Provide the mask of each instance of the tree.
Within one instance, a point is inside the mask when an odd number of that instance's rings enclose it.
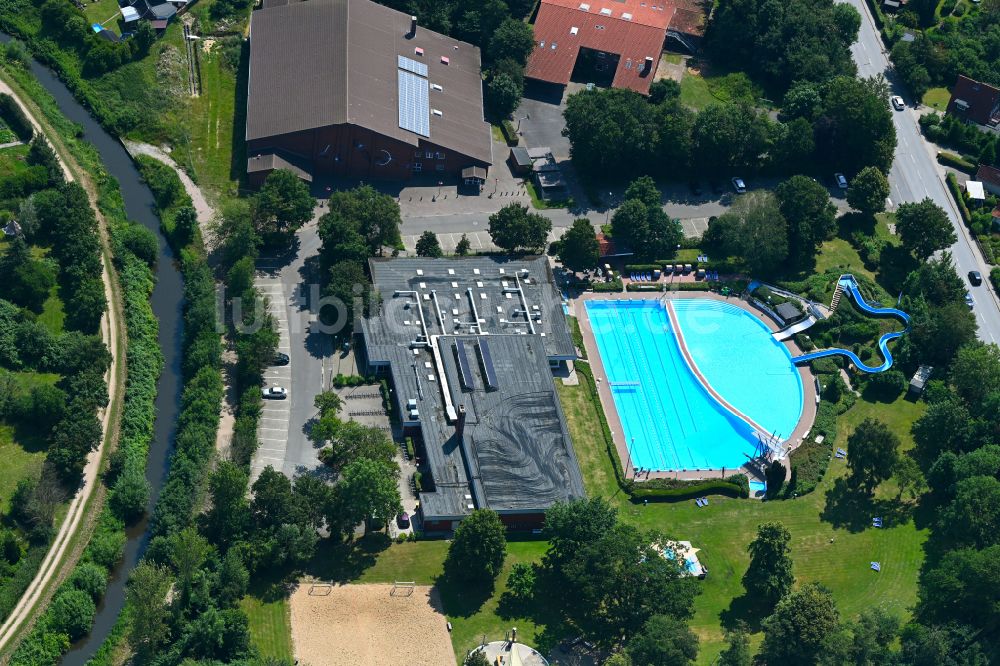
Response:
[[[806,81],[800,81],[791,86],[784,96],[781,109],[783,117],[789,120],[798,119],[803,119],[811,123],[819,114],[822,102],[822,98],[816,84]]]
[[[192,527],[188,527],[171,536],[171,545],[170,549],[171,561],[177,573],[180,590],[180,602],[181,608],[187,608],[191,600],[192,588],[195,577],[204,563],[210,551],[210,544]]]
[[[1000,388],[1000,348],[977,341],[959,348],[951,369],[950,380],[957,393],[974,414],[979,413],[979,408],[986,405],[990,394]]]
[[[1000,611],[994,601],[1000,593],[1000,577],[996,565],[1000,552],[1000,545],[993,545],[981,549],[963,548],[946,552],[938,563],[932,566],[924,573],[918,591],[917,616],[927,624],[961,623],[973,628],[990,630],[1000,619]]]
[[[327,445],[322,450],[320,456],[324,463],[338,471],[358,459],[367,459],[390,464],[396,451],[396,447],[388,436],[377,428],[363,425],[355,421],[340,421],[334,413],[325,413],[313,427],[310,433],[310,439],[319,446]]]
[[[480,650],[477,650],[470,653],[464,661],[464,666],[491,666],[484,652]]]
[[[822,653],[825,639],[838,628],[839,615],[831,592],[818,583],[811,583],[789,594],[779,602],[773,614],[763,622],[764,638],[760,653],[767,665],[792,664],[807,666],[815,663]]]
[[[20,306],[37,313],[41,313],[46,299],[56,282],[53,267],[48,263],[33,258],[25,241],[21,236],[17,236],[8,245],[6,254],[0,257],[0,274],[4,275],[4,298]]]
[[[692,155],[697,155],[696,165],[707,175],[723,172],[747,170],[756,171],[761,165],[761,158],[768,150],[773,130],[769,119],[747,104],[712,103],[700,112],[695,120],[692,132]]]
[[[896,144],[896,134],[888,101],[884,79],[858,79],[851,76],[837,76],[822,87],[823,107],[816,124],[817,155],[826,156],[829,168],[852,174],[862,171],[867,167],[873,167],[887,174],[891,166]]]
[[[285,238],[286,242],[293,233],[313,216],[314,201],[309,192],[308,186],[291,171],[284,169],[276,169],[269,174],[257,196],[256,205],[256,221],[258,234],[267,239]]]
[[[945,211],[928,198],[916,203],[901,203],[896,211],[896,225],[904,247],[919,259],[924,260],[936,252],[952,245],[957,239],[954,229]]]
[[[256,259],[262,240],[254,225],[253,218],[248,201],[243,199],[231,200],[222,207],[219,216],[212,222],[212,235],[216,248],[221,252],[224,264],[230,266],[241,258],[249,256]]]
[[[551,221],[544,216],[534,213],[530,213],[526,206],[516,203],[511,203],[489,217],[489,231],[491,238],[495,244],[505,251],[513,253],[521,250],[536,251],[545,246],[548,233],[551,231]]]
[[[471,243],[468,238],[467,234],[463,233],[455,248],[456,254],[459,256],[466,256],[469,252],[471,248]]]
[[[919,465],[915,459],[908,455],[900,455],[894,469],[894,475],[896,479],[898,489],[897,500],[900,500],[904,494],[907,494],[912,501],[923,493],[927,488],[927,484]]]
[[[698,651],[698,639],[683,620],[665,615],[654,615],[647,620],[641,631],[631,638],[627,646],[627,651],[634,664],[642,664],[648,666],[681,666],[692,663],[696,659]]]
[[[1000,481],[990,476],[974,476],[961,480],[956,484],[955,497],[939,514],[939,525],[942,534],[950,538],[955,545],[982,548],[1000,543]]]
[[[800,265],[805,265],[813,259],[820,244],[836,230],[836,208],[830,200],[829,194],[826,189],[814,180],[805,176],[794,176],[779,184],[775,191],[779,207],[788,225],[788,235],[789,255]]]
[[[742,622],[734,629],[726,631],[725,636],[727,647],[719,656],[718,666],[751,666],[752,660],[752,656],[748,632],[746,625]]]
[[[370,520],[375,524],[383,524],[398,514],[402,509],[397,481],[399,470],[396,464],[361,458],[350,463],[343,469],[340,482],[336,487],[341,513],[351,526]]]
[[[596,267],[599,260],[599,245],[590,220],[585,218],[577,218],[573,223],[563,234],[559,242],[559,257],[564,266],[574,272]]]
[[[371,295],[367,287],[369,282],[362,263],[346,260],[337,262],[330,268],[328,281],[322,296],[332,298],[333,302],[322,307],[320,314],[322,321],[328,325],[337,327],[336,332],[351,332],[355,323],[366,314]]]
[[[337,248],[343,245],[346,230],[356,234],[366,245],[369,256],[381,256],[385,247],[398,247],[401,243],[400,230],[401,221],[399,204],[393,197],[380,193],[369,185],[362,185],[352,190],[335,192],[328,200],[329,211],[319,220],[319,235],[323,244],[322,252],[325,264],[329,266],[345,257],[336,255]]]
[[[69,589],[61,591],[57,594],[47,612],[48,620],[48,629],[53,632],[67,634],[73,643],[86,635],[90,630],[96,610],[95,602],[85,591],[74,589]]]
[[[768,499],[774,499],[779,497],[785,481],[787,472],[786,467],[778,460],[774,460],[767,467],[765,471],[766,490]]]
[[[773,194],[758,191],[739,197],[729,211],[718,217],[709,228],[707,234],[710,239],[717,239],[717,243],[725,254],[741,256],[751,273],[764,275],[773,274],[781,268],[788,255],[787,225]]]
[[[417,256],[426,257],[439,258],[443,256],[443,252],[439,241],[435,233],[429,230],[425,230],[418,239],[416,245],[416,252]]]
[[[876,213],[885,211],[886,200],[889,195],[889,184],[884,174],[878,169],[874,167],[866,167],[860,171],[850,183],[846,197],[849,204],[866,216],[872,216]]]
[[[326,390],[319,394],[314,399],[314,405],[319,411],[321,418],[330,415],[336,416],[343,403],[343,401],[335,391],[331,390]]]
[[[512,567],[507,582],[507,592],[515,599],[522,602],[531,598],[534,593],[537,578],[535,565],[524,563],[515,563]]]
[[[742,583],[749,597],[772,609],[791,589],[794,579],[789,545],[790,533],[781,523],[771,522],[759,525],[755,539],[748,546],[751,558],[747,572],[743,575]]]
[[[110,504],[115,514],[128,524],[132,524],[144,514],[150,491],[150,487],[142,468],[135,466],[129,466],[116,480],[109,499]]]
[[[511,58],[524,67],[527,63],[535,44],[532,29],[530,25],[514,18],[505,18],[493,34],[489,42],[489,47],[487,51],[491,60],[495,62],[503,58]]]
[[[506,72],[498,72],[489,77],[485,88],[484,101],[489,117],[497,121],[508,118],[517,108],[523,94],[523,87]]]
[[[445,572],[448,577],[456,581],[464,581],[478,585],[491,586],[502,569],[506,554],[506,529],[496,512],[486,509],[479,509],[474,511],[460,523],[454,534],[445,563]]]
[[[561,572],[566,563],[580,546],[599,537],[617,524],[617,510],[603,498],[599,497],[556,503],[547,510],[543,530],[543,538],[550,544],[543,559],[544,566],[551,571]]]
[[[614,88],[582,91],[569,96],[563,113],[566,123],[565,131],[571,143],[571,154],[574,164],[581,172],[592,175],[615,174],[624,177],[637,173],[656,157],[658,124],[656,109],[641,95],[633,91]]]
[[[866,418],[858,426],[848,439],[848,449],[847,464],[851,471],[850,479],[853,485],[863,488],[869,495],[880,482],[890,477],[898,459],[899,439],[885,424],[872,418]]]
[[[147,657],[154,654],[159,646],[169,633],[167,624],[168,610],[165,604],[167,593],[171,585],[170,575],[166,569],[158,565],[143,561],[130,573],[126,595],[129,607],[133,610],[129,636],[129,642],[133,650],[141,657]]]
[[[648,208],[656,208],[662,206],[661,199],[661,193],[652,177],[648,175],[644,175],[635,179],[629,184],[624,193],[624,201],[636,199],[640,201]]]
[[[807,172],[815,166],[815,147],[814,130],[812,124],[804,118],[799,117],[776,127],[775,136],[775,146],[771,158],[772,164],[777,165],[785,172]]]

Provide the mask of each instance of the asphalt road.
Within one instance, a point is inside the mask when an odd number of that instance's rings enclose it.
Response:
[[[894,111],[893,115],[897,136],[897,146],[895,158],[889,177],[891,208],[903,202],[916,202],[928,197],[944,209],[955,227],[958,240],[951,249],[957,269],[973,296],[980,338],[987,342],[1000,343],[1000,303],[988,280],[989,269],[959,215],[936,162],[934,147],[923,139],[920,133],[917,113],[910,107],[915,101],[908,97],[905,90],[889,66],[888,58],[864,0],[845,0],[861,13],[862,19],[858,41],[850,49],[862,77],[884,74],[895,94],[902,96],[909,106],[902,111]],[[975,288],[968,284],[967,272],[978,270],[984,277],[983,285]]]

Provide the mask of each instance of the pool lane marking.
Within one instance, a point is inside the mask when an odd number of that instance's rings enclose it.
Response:
[[[760,435],[766,438],[771,439],[769,431],[762,427],[723,398],[709,383],[697,367],[688,349],[676,315],[674,311],[672,302],[666,300],[664,304],[671,322],[679,348],[689,368],[709,394],[720,403],[723,407],[742,420]]]

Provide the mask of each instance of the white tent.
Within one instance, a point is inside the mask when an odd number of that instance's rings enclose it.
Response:
[[[970,180],[966,182],[966,189],[971,199],[982,201],[985,200],[985,194],[983,182]]]

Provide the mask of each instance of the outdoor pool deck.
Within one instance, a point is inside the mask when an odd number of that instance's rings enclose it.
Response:
[[[588,357],[597,385],[597,389],[626,477],[634,478],[635,470],[630,461],[629,447],[625,437],[623,427],[586,307],[586,301],[596,300],[617,301],[629,300],[692,299],[707,299],[721,301],[740,308],[762,321],[772,333],[780,328],[765,314],[736,296],[727,297],[711,292],[670,291],[666,292],[636,292],[584,293],[571,303],[571,309],[577,316]],[[799,446],[813,425],[816,413],[816,394],[814,380],[809,367],[796,367],[802,384],[803,400],[801,417],[790,436],[783,438],[789,453]],[[737,468],[701,468],[661,471],[644,472],[641,478],[664,478],[697,479],[729,476],[739,469],[748,470],[744,463]],[[700,372],[694,371],[699,380],[714,397],[721,398],[707,382]],[[791,340],[783,343],[794,358],[802,352]],[[685,346],[681,344],[680,348],[690,368],[696,368]],[[720,399],[721,405],[729,404],[725,399]]]

